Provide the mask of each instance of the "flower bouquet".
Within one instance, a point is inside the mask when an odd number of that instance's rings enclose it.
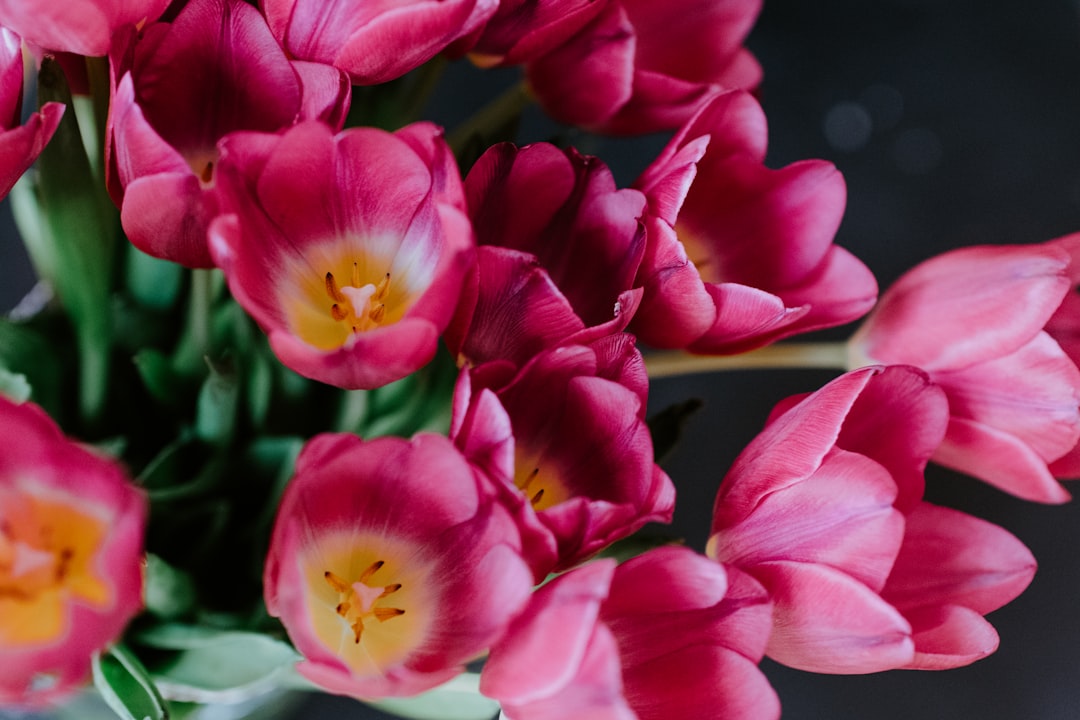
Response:
[[[286,689],[324,689],[411,718],[775,718],[781,701],[759,666],[764,656],[795,669],[834,674],[960,668],[995,652],[999,637],[985,616],[1020,595],[1034,576],[1035,558],[1017,538],[994,523],[926,501],[924,471],[933,460],[1026,500],[1057,504],[1069,498],[1058,480],[1080,476],[1079,235],[1028,245],[962,247],[916,266],[881,295],[867,266],[833,241],[846,205],[845,179],[822,159],[769,168],[759,65],[743,44],[761,8],[754,0],[452,1],[391,4],[302,0],[69,1],[62,14],[40,0],[0,3],[0,180],[41,283],[0,324],[0,421],[9,444],[0,458],[0,708],[59,707],[90,686],[119,718],[197,717],[205,705],[259,706]],[[698,407],[691,398],[648,415],[650,378],[748,365],[835,367],[838,375],[817,390],[783,400],[717,483],[707,545],[691,548],[668,531],[679,484],[658,465]],[[524,77],[448,132],[424,118],[425,102],[451,61],[483,73],[520,65]],[[602,158],[579,151],[584,134],[668,133],[663,149],[623,188]],[[519,136],[521,112],[533,101],[564,130],[544,141]],[[863,320],[844,344],[777,343],[790,337]],[[27,66],[39,109],[22,115]]]

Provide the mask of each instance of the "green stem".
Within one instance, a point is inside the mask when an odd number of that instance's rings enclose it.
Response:
[[[533,101],[524,81],[520,81],[509,88],[478,111],[448,135],[447,140],[455,154],[459,156],[471,140],[478,137],[482,138],[497,132],[510,118],[519,113]]]
[[[212,270],[202,269],[192,269],[191,282],[186,329],[175,357],[176,370],[186,374],[201,374],[204,369],[204,363],[211,350],[211,333],[210,320],[213,291]]]
[[[645,362],[649,378],[653,379],[719,371],[759,369],[831,369],[846,370],[848,366],[848,356],[847,343],[787,343],[768,346],[735,356],[701,356],[678,352],[646,353]]]

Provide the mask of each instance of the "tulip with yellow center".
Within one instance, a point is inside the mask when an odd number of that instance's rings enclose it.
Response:
[[[297,669],[310,680],[333,692],[369,699],[417,694],[451,679],[501,635],[512,616],[526,603],[532,587],[532,574],[522,557],[520,534],[510,512],[497,501],[495,488],[442,436],[420,434],[410,441],[387,437],[364,442],[355,436],[326,434],[312,439],[298,458],[296,474],[281,503],[264,576],[268,610],[280,618],[296,648],[306,657]]]
[[[117,638],[142,604],[142,554],[146,501],[115,463],[91,453],[65,438],[52,421],[35,404],[16,405],[0,397],[0,430],[9,441],[0,460],[0,705],[40,706],[79,687],[89,676],[92,655]]]
[[[474,254],[473,230],[464,212],[464,197],[458,170],[438,128],[425,123],[409,126],[393,134],[370,128],[354,128],[335,136],[321,122],[302,123],[281,136],[247,133],[234,135],[222,144],[221,161],[216,172],[225,214],[210,226],[209,243],[214,262],[223,269],[234,297],[268,333],[271,346],[283,363],[304,376],[349,389],[370,389],[397,380],[424,366],[434,355],[439,336],[449,323]]]

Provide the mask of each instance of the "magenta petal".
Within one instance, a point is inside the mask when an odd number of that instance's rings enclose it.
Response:
[[[684,718],[688,720],[704,720],[708,718],[723,718],[727,720],[766,720],[780,717],[780,699],[756,663],[727,648],[708,645],[691,645],[671,654],[635,666],[624,673],[627,699],[639,720],[668,720],[672,718]]]
[[[1069,255],[1061,248],[1051,244],[1040,245],[967,247],[932,258],[905,274],[889,289],[852,341],[862,353],[878,362],[907,363],[929,370],[959,369],[992,357],[1001,357],[1023,346],[1044,326],[1061,303],[1071,284],[1067,274]]]
[[[355,336],[355,340],[339,350],[329,353],[321,351],[304,342],[288,331],[269,331],[270,346],[285,365],[305,376],[346,389],[369,389],[382,386],[407,375],[424,366],[434,357],[439,333],[437,327],[427,320],[405,318],[392,326]]]
[[[569,42],[526,66],[527,79],[540,103],[554,117],[564,123],[586,127],[601,125],[617,112],[631,97],[634,78],[635,31],[620,4],[610,2],[597,18]]]
[[[788,666],[813,672],[844,674],[862,674],[903,667],[912,661],[914,650],[910,625],[901,614],[873,591],[844,573],[822,566],[797,563],[773,562],[754,566],[752,574],[768,589],[774,603],[774,627],[766,653],[769,657]]]
[[[945,439],[932,458],[935,462],[974,476],[1018,497],[1032,501],[1056,504],[1067,502],[1071,496],[1050,473],[1045,459],[1039,456],[1030,446],[1013,435],[975,421],[953,417],[949,423]]]
[[[701,336],[686,346],[690,352],[708,354],[738,353],[754,348],[781,334],[787,329],[792,327],[810,312],[810,306],[789,307],[778,297],[766,291],[735,283],[705,284],[706,290],[712,298],[717,310],[716,318],[712,326]]]
[[[39,112],[32,114],[25,124],[12,129],[0,131],[0,197],[5,196],[18,179],[33,163],[49,141],[60,122],[66,106],[59,103],[51,102],[45,104]]]
[[[966,666],[995,652],[999,643],[999,637],[994,627],[978,613],[965,607],[955,606],[947,606],[918,610],[907,615],[913,626],[913,638],[916,650],[913,660],[903,668],[907,669],[930,670],[943,670]]]
[[[169,258],[188,267],[205,268],[214,266],[207,244],[208,224],[217,211],[216,197],[202,189],[197,178],[190,171],[181,173],[163,173],[143,176],[130,183],[125,191],[121,214],[121,221],[129,240],[142,251],[159,258]]]
[[[302,90],[300,120],[313,119],[321,120],[336,131],[342,128],[349,110],[351,101],[351,86],[348,76],[343,72],[332,66],[314,62],[294,61],[292,64],[300,79]]]

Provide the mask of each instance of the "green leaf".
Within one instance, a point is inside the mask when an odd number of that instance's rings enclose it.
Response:
[[[480,694],[479,689],[479,675],[474,673],[463,673],[444,684],[418,696],[410,698],[392,698],[370,704],[385,712],[414,720],[490,720],[498,714],[500,709],[497,702]]]
[[[195,603],[196,595],[193,581],[188,574],[170,565],[154,554],[147,554],[144,597],[146,608],[150,613],[165,619],[177,618],[189,612]]]
[[[157,648],[177,651],[173,658],[154,667],[154,678],[170,698],[198,702],[231,702],[249,698],[276,688],[278,676],[287,672],[301,657],[289,644],[263,634],[237,631],[221,631],[203,627],[165,623],[140,632],[135,639],[138,643]]]
[[[682,402],[674,404],[648,418],[647,423],[652,437],[655,462],[659,463],[673,450],[684,429],[686,424],[693,415],[701,409],[703,402],[695,397]]]
[[[171,360],[158,350],[148,348],[135,353],[133,361],[145,387],[154,399],[166,405],[175,406],[180,404],[184,397],[187,384],[182,376],[174,370]]]
[[[195,428],[197,436],[208,443],[220,445],[226,444],[233,434],[236,428],[239,388],[235,377],[219,371],[215,366],[211,365],[211,371],[200,390],[197,402]]]
[[[133,246],[129,246],[126,256],[125,276],[128,289],[135,301],[147,308],[161,311],[170,309],[175,305],[180,293],[183,279],[183,268],[178,264],[147,255]]]
[[[31,387],[25,375],[17,373],[13,373],[0,367],[0,394],[15,403],[20,404],[29,400],[32,394]]]
[[[92,669],[94,684],[110,708],[125,720],[167,720],[169,716],[165,702],[143,665],[127,648],[119,644],[93,656]]]

